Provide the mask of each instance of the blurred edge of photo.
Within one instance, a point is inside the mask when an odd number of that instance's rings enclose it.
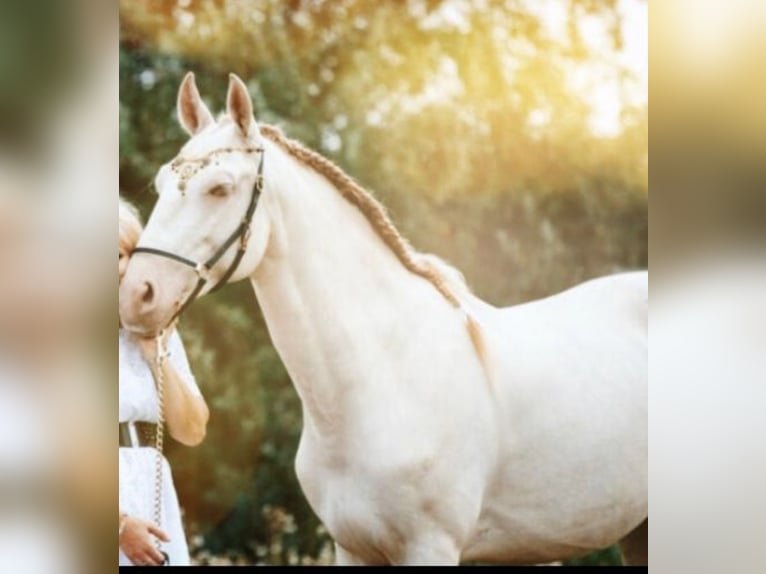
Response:
[[[0,182],[0,572],[102,572],[114,561],[114,534],[106,529],[107,513],[112,520],[117,479],[116,457],[105,440],[116,398],[114,381],[117,356],[111,336],[116,298],[113,294],[114,274],[106,259],[115,231],[118,171],[118,15],[116,5],[92,0],[30,2],[15,0],[0,5]]]

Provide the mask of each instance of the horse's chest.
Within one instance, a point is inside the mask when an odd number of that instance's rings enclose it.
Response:
[[[386,557],[396,552],[401,544],[398,525],[394,517],[402,515],[402,500],[397,500],[396,492],[376,470],[356,460],[345,460],[335,464],[325,463],[326,456],[318,456],[311,446],[302,441],[296,460],[296,469],[300,484],[309,502],[335,541],[358,557],[364,557],[369,563],[386,562]]]
[[[358,556],[368,556],[374,560],[381,557],[380,544],[391,544],[380,539],[380,535],[388,536],[389,530],[380,516],[379,509],[373,508],[371,502],[374,498],[370,496],[370,485],[360,480],[351,480],[337,474],[319,469],[301,475],[301,485],[311,505],[334,540],[348,550]]]

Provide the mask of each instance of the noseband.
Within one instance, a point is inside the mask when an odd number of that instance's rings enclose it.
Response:
[[[208,166],[211,156],[236,151],[261,154],[256,179],[252,189],[251,196],[247,209],[239,225],[215,253],[206,262],[197,262],[167,251],[150,247],[138,246],[132,250],[132,254],[143,253],[164,257],[186,265],[194,270],[198,278],[195,288],[169,322],[172,323],[197,297],[209,281],[211,270],[226,253],[233,244],[238,241],[239,245],[235,257],[225,273],[216,283],[209,292],[214,292],[221,288],[231,277],[238,267],[246,251],[251,232],[251,223],[263,186],[264,149],[259,147],[238,149],[234,148],[226,148],[212,152],[202,159],[182,160],[175,160],[171,165],[175,172],[183,164],[189,162],[199,166],[190,170],[182,171],[182,181],[179,187],[183,192],[186,186],[186,181],[203,167]]]

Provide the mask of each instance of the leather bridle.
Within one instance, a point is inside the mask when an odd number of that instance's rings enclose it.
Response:
[[[144,246],[138,246],[132,250],[132,254],[143,253],[164,257],[180,263],[192,268],[198,276],[196,285],[183,304],[167,324],[171,324],[193,302],[208,283],[211,270],[226,253],[233,244],[238,241],[239,245],[235,257],[225,273],[217,282],[209,292],[214,292],[221,288],[231,277],[238,267],[246,251],[251,232],[252,219],[259,199],[263,189],[263,178],[264,148],[255,148],[233,149],[229,148],[215,151],[202,160],[187,160],[194,162],[201,163],[203,167],[209,164],[209,156],[219,153],[226,153],[236,151],[243,151],[247,153],[257,152],[261,154],[258,170],[247,209],[239,225],[215,253],[204,262],[198,262],[168,251]],[[184,162],[176,160],[174,166]]]

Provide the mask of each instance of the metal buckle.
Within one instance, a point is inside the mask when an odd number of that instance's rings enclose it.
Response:
[[[251,225],[244,222],[242,223],[246,223],[246,226],[240,240],[240,248],[245,249],[249,240],[251,236],[252,230]]]
[[[136,448],[140,446],[140,443],[138,435],[137,429],[134,422],[128,422],[128,431],[130,439],[130,447]]]
[[[200,279],[207,281],[209,277],[210,270],[205,263],[197,263],[194,269]]]

